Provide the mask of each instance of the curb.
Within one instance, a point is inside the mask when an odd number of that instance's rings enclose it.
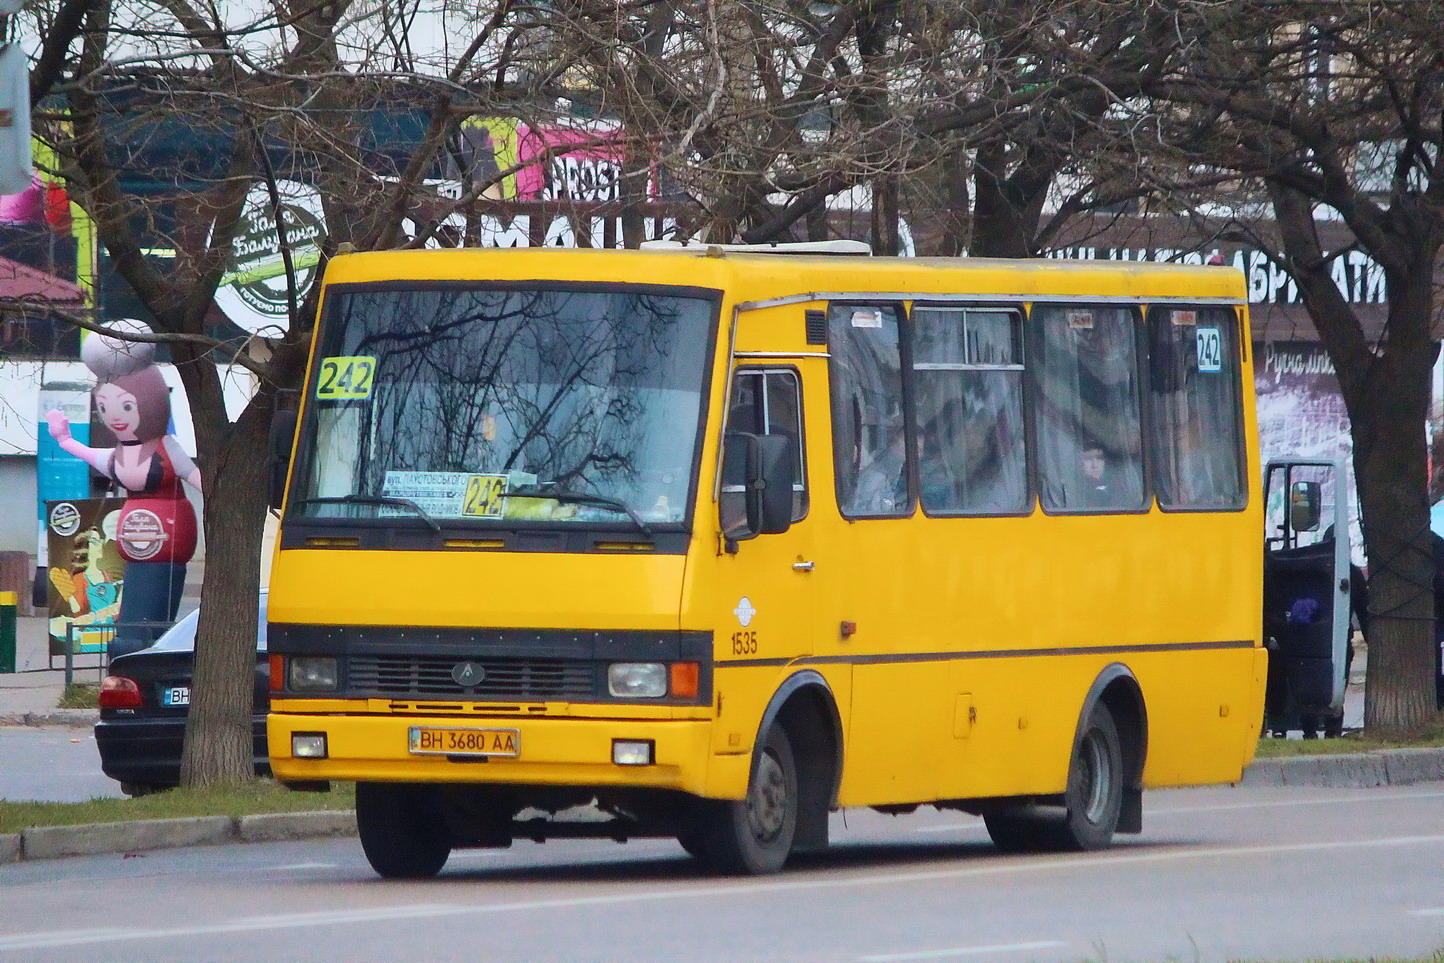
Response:
[[[98,709],[53,709],[43,711],[0,715],[0,726],[64,727],[83,728],[91,728],[99,719]]]
[[[1383,786],[1400,786],[1444,780],[1444,748],[1414,748],[1409,749],[1380,750],[1361,754],[1304,756],[1258,759],[1248,767],[1237,785],[1248,786],[1279,786],[1341,788],[1367,788]]]
[[[22,861],[84,855],[127,854],[143,851],[212,844],[288,841],[348,835],[355,833],[354,810],[273,813],[237,817],[214,816],[33,828],[14,834],[0,835],[0,865]]]
[[[243,816],[236,819],[235,835],[239,842],[269,842],[288,841],[349,835],[356,834],[354,810],[335,810],[294,813],[278,813]]]

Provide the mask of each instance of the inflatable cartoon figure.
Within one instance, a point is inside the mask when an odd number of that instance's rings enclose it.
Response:
[[[50,433],[62,449],[85,462],[128,494],[116,527],[120,554],[127,561],[119,622],[173,622],[184,582],[185,567],[197,545],[197,521],[182,484],[201,490],[200,471],[168,432],[171,415],[169,390],[154,362],[154,345],[91,334],[82,344],[82,359],[98,379],[92,396],[100,422],[116,437],[114,448],[91,448],[72,438],[66,416],[57,409],[46,413]],[[111,647],[112,656],[145,645],[148,638],[130,639],[122,629]],[[148,334],[150,329],[138,321],[113,324],[114,328]]]

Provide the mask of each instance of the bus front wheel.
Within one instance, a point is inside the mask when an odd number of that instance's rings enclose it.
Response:
[[[799,795],[795,759],[785,731],[781,726],[773,726],[767,734],[745,800],[700,800],[691,829],[680,838],[686,849],[715,871],[731,874],[761,875],[779,872],[790,854],[796,828]]]
[[[356,785],[356,821],[362,847],[371,866],[382,878],[421,879],[435,877],[449,858],[451,847],[445,828],[439,795],[435,789],[426,786],[361,782]]]

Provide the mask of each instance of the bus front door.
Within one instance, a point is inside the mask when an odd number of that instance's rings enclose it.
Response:
[[[808,490],[809,464],[803,410],[826,411],[826,398],[803,397],[806,389],[826,384],[819,377],[806,384],[799,366],[780,365],[741,365],[734,371],[726,430],[728,441],[718,488],[719,540],[716,564],[707,580],[716,634],[716,683],[719,718],[713,741],[714,753],[751,753],[759,719],[782,677],[802,668],[794,663],[814,654],[820,613],[828,607],[822,586],[831,582],[829,566],[815,554],[818,546]],[[749,530],[746,519],[746,478],[737,447],[745,434],[787,438],[792,468],[792,509],[786,532],[759,533]],[[842,673],[836,667],[819,666],[814,669],[830,679]],[[834,696],[844,708],[848,694],[834,686]]]

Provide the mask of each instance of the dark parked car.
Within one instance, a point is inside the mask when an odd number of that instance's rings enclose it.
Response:
[[[187,614],[148,648],[113,658],[99,696],[100,720],[94,728],[104,774],[120,782],[122,791],[133,796],[179,785],[183,737],[190,699],[195,639],[199,610]],[[257,775],[270,774],[265,727],[269,698],[269,669],[266,647],[266,594],[261,596],[255,675],[253,730],[254,764]]]

